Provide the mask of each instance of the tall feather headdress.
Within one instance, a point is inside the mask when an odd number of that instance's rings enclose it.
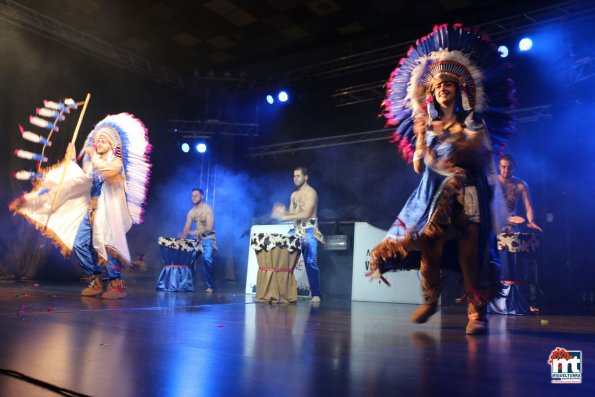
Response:
[[[126,199],[129,212],[134,223],[143,223],[144,207],[150,175],[149,155],[151,151],[146,126],[138,119],[126,112],[114,115],[109,115],[99,122],[86,138],[85,147],[90,147],[98,136],[103,136],[110,142],[115,155],[121,157],[124,169],[126,185]]]
[[[386,127],[396,128],[393,137],[405,159],[411,162],[415,149],[415,140],[413,128],[415,117],[432,111],[431,92],[436,81],[443,80],[456,81],[461,89],[462,108],[468,112],[473,111],[485,121],[495,153],[503,151],[514,130],[514,123],[508,111],[514,104],[512,80],[508,76],[509,68],[495,47],[485,35],[457,24],[450,26],[445,24],[435,27],[431,33],[417,40],[405,56],[399,62],[398,66],[391,74],[386,84],[386,96],[382,104],[383,115],[387,119]]]

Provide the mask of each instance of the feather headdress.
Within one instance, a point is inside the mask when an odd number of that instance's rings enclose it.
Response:
[[[495,152],[502,151],[514,129],[512,118],[506,111],[511,109],[514,103],[512,82],[508,76],[509,68],[487,36],[457,24],[450,26],[445,24],[435,27],[431,33],[417,40],[414,46],[410,48],[406,56],[399,61],[399,65],[391,74],[386,84],[386,97],[382,104],[383,114],[387,120],[386,127],[396,127],[393,141],[397,143],[405,159],[412,161],[415,145],[413,126],[415,117],[425,113],[433,113],[431,93],[436,82],[447,80],[457,82],[461,92],[462,108],[467,112],[473,111],[481,116],[486,123]]]
[[[143,223],[144,207],[150,175],[150,169],[149,156],[151,149],[148,139],[147,129],[141,121],[128,113],[121,113],[116,115],[109,115],[99,122],[86,138],[85,147],[91,146],[98,137],[102,136],[109,141],[116,156],[121,157],[124,169],[126,185],[126,198],[128,209],[134,223]]]

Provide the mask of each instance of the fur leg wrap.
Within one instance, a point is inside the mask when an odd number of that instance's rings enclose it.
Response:
[[[373,249],[370,255],[370,259],[369,270],[373,272],[378,272],[381,276],[380,279],[386,284],[390,286],[390,284],[382,275],[383,274],[388,271],[393,270],[390,263],[393,261],[398,261],[407,257],[408,253],[404,246],[403,242],[396,242],[390,239],[386,239]]]

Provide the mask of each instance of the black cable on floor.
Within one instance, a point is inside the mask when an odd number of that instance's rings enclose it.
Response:
[[[17,371],[6,369],[0,369],[0,374],[2,374],[13,377],[38,386],[64,396],[83,397],[91,397],[91,396],[73,391],[29,376]]]

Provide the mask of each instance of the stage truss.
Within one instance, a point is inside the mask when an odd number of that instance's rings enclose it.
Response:
[[[405,54],[412,42],[408,41],[380,48],[376,48],[272,75],[266,81],[256,82],[230,76],[217,77],[209,76],[202,78],[187,76],[137,55],[126,49],[114,45],[56,20],[12,0],[0,0],[0,19],[18,26],[92,56],[100,60],[128,70],[160,84],[192,93],[198,83],[213,79],[219,81],[230,80],[230,90],[236,94],[260,91],[279,84],[303,79],[307,77],[330,78],[378,68],[393,65]],[[571,0],[507,17],[485,22],[475,26],[491,35],[493,40],[500,40],[513,35],[518,35],[543,25],[578,21],[595,17],[595,3],[578,0]],[[377,83],[370,83],[369,92],[357,85],[349,92],[348,87],[336,90],[341,106],[372,100],[368,95],[378,90]],[[594,76],[590,57],[577,60],[575,67],[581,79]],[[589,66],[589,71],[583,72]]]
[[[226,122],[218,120],[208,120],[204,121],[196,120],[169,120],[170,126],[169,131],[173,133],[180,139],[209,139],[215,136],[220,135],[254,137],[259,135],[259,123],[240,123]]]
[[[326,148],[336,146],[385,140],[388,141],[392,135],[392,129],[378,129],[374,130],[340,135],[329,137],[295,141],[250,147],[248,157],[254,158],[257,157],[272,156],[282,154],[315,149]],[[552,116],[550,112],[551,105],[544,105],[521,109],[516,109],[510,112],[514,116],[517,123],[523,123],[539,121],[545,119],[550,119]]]

